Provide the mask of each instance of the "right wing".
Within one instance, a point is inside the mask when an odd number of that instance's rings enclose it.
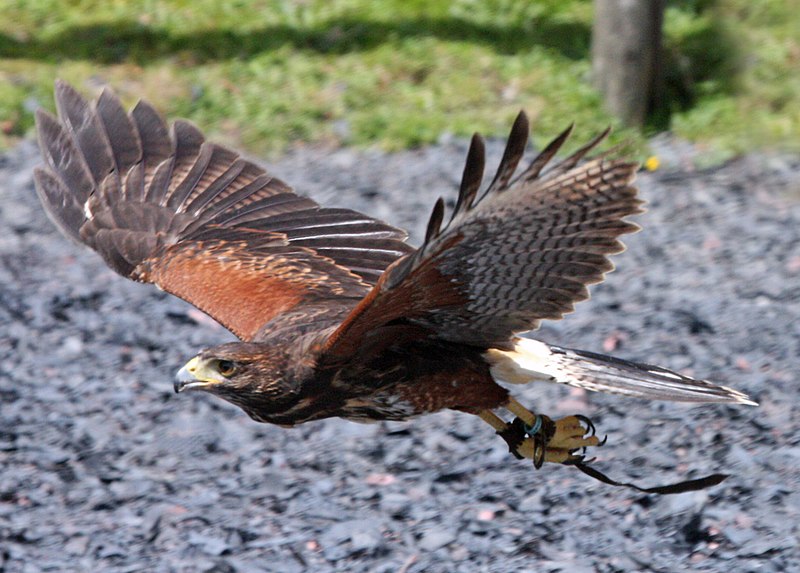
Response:
[[[35,170],[36,190],[49,216],[65,234],[97,251],[114,271],[130,279],[153,283],[200,308],[244,340],[252,340],[266,324],[283,314],[308,308],[315,317],[328,305],[336,316],[355,305],[370,289],[389,263],[414,250],[405,243],[406,232],[352,210],[323,208],[311,200],[294,194],[289,186],[229,149],[205,141],[203,135],[190,123],[178,120],[170,130],[153,107],[142,101],[127,115],[117,97],[106,89],[92,106],[66,83],[58,81],[55,92],[59,118],[37,111],[39,142],[47,167]]]
[[[589,297],[587,286],[600,281],[614,267],[607,256],[625,250],[618,237],[639,229],[624,218],[641,212],[641,203],[632,184],[637,164],[601,155],[578,166],[579,161],[605,137],[606,132],[564,160],[546,168],[570,133],[570,128],[553,141],[517,177],[513,178],[528,141],[528,119],[521,112],[515,123],[495,178],[479,198],[484,166],[484,146],[480,137],[474,136],[465,167],[459,197],[449,224],[442,229],[444,209],[440,199],[433,211],[424,243],[417,251],[391,265],[374,288],[330,338],[327,351],[332,360],[353,353],[383,327],[403,323],[425,329],[430,337],[487,348],[511,348],[514,333],[536,329],[542,319],[558,319],[574,309],[574,304]]]

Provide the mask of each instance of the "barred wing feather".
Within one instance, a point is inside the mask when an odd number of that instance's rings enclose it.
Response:
[[[205,141],[201,132],[188,122],[177,120],[170,129],[151,105],[141,101],[128,115],[113,92],[105,90],[92,105],[66,83],[56,82],[57,118],[41,111],[36,114],[39,139],[46,165],[35,172],[36,189],[49,216],[66,235],[98,252],[115,272],[134,280],[153,283],[201,308],[243,339],[254,339],[265,324],[284,313],[308,305],[329,304],[337,319],[367,293],[389,264],[413,250],[405,243],[406,233],[374,218],[346,209],[328,209],[292,192],[289,186],[231,150]]]
[[[639,228],[624,218],[641,212],[641,203],[632,184],[637,164],[603,155],[577,165],[608,133],[604,133],[553,167],[546,168],[569,134],[569,128],[541,152],[528,167],[514,177],[528,140],[528,120],[522,112],[515,123],[495,178],[482,194],[478,193],[483,174],[484,146],[480,136],[473,137],[456,206],[449,223],[442,228],[443,206],[439,202],[433,212],[424,243],[417,251],[392,264],[373,290],[331,338],[328,344],[330,355],[345,355],[354,350],[368,333],[399,320],[426,329],[432,336],[449,341],[484,347],[509,348],[514,334],[537,328],[543,319],[558,319],[574,309],[574,304],[589,297],[587,286],[601,281],[614,267],[607,256],[625,249],[618,238]]]

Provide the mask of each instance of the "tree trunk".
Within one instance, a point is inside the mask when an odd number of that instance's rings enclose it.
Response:
[[[592,37],[592,72],[594,84],[604,96],[607,108],[627,124],[633,126],[643,126],[648,114],[658,102],[661,80],[661,35],[665,0],[595,0],[595,15]]]

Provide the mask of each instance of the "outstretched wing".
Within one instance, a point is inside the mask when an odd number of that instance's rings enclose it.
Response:
[[[133,280],[154,283],[205,311],[243,339],[253,339],[268,321],[301,305],[314,305],[317,315],[321,306],[352,306],[363,297],[390,263],[413,250],[405,242],[406,232],[352,210],[323,208],[310,199],[298,196],[284,183],[229,149],[205,141],[199,129],[180,119],[169,128],[152,106],[142,101],[127,115],[115,94],[105,89],[97,101],[90,105],[68,84],[58,81],[55,92],[59,118],[37,111],[37,129],[46,167],[35,170],[36,190],[50,217],[66,235],[96,250],[113,270]]]
[[[537,328],[542,319],[559,319],[574,308],[574,304],[589,297],[587,285],[599,282],[614,267],[607,256],[625,249],[618,237],[639,228],[623,218],[641,212],[636,189],[631,185],[637,165],[604,155],[576,165],[607,135],[607,131],[567,158],[544,170],[570,133],[569,128],[545,148],[517,178],[513,177],[528,141],[528,120],[522,112],[516,120],[495,178],[483,194],[478,198],[484,167],[484,144],[479,135],[473,137],[456,206],[449,224],[442,230],[443,204],[440,199],[431,216],[424,244],[415,252],[391,265],[374,288],[328,340],[329,357],[345,356],[362,346],[364,339],[388,325],[411,324],[440,339],[484,347],[507,348],[514,333]]]

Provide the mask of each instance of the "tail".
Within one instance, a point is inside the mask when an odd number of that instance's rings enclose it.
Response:
[[[629,361],[587,351],[568,349],[552,346],[532,339],[518,338],[512,351],[492,349],[484,355],[490,364],[493,377],[500,381],[517,384],[541,380],[565,384],[589,390],[657,400],[703,403],[732,403],[758,405],[747,396],[736,390],[703,380],[696,380],[661,367]]]

